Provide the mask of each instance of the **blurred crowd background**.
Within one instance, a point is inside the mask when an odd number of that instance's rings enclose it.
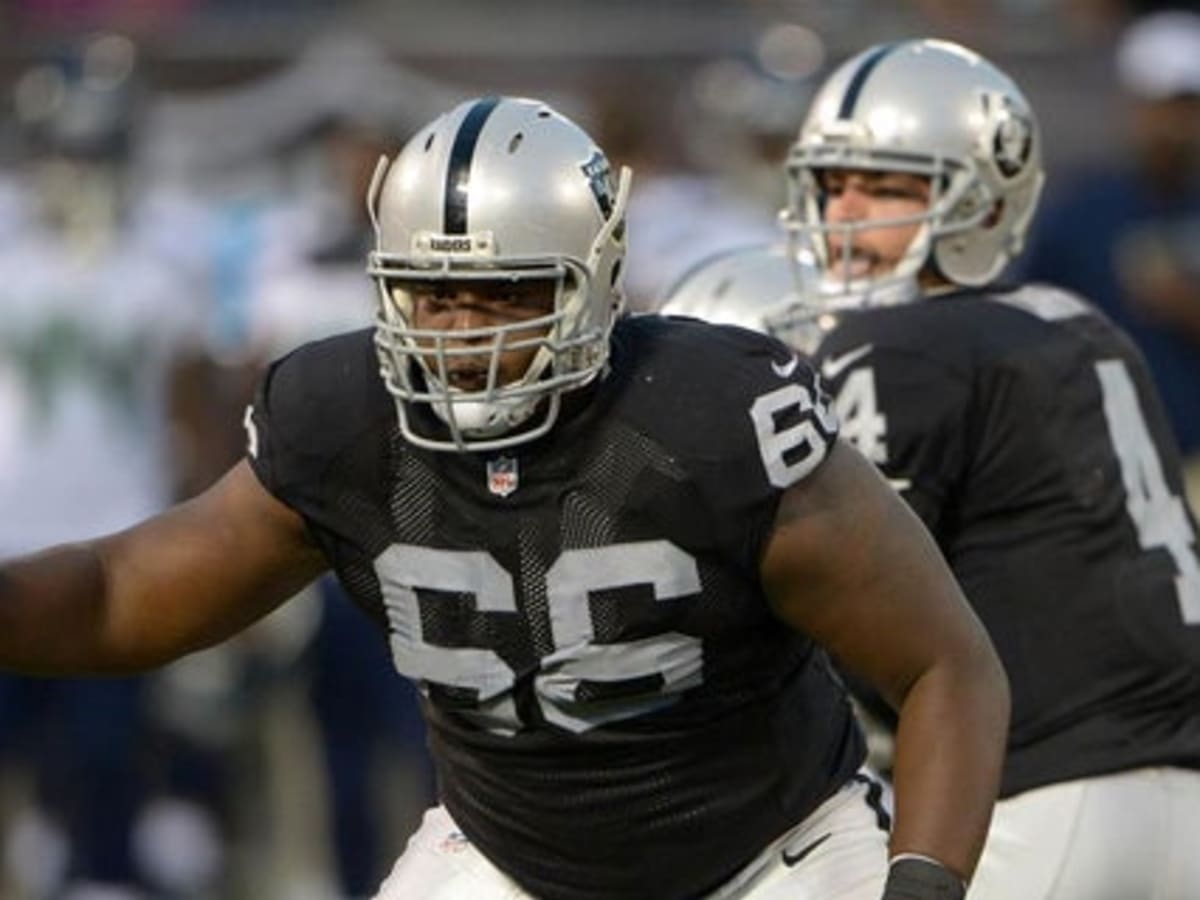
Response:
[[[1200,25],[1188,4],[1098,0],[373,0],[3,0],[0,16],[0,557],[116,528],[201,490],[242,453],[242,412],[263,363],[307,339],[370,324],[373,291],[362,269],[369,237],[362,197],[374,163],[436,114],[471,95],[502,92],[542,96],[583,123],[616,160],[635,167],[627,283],[633,308],[652,309],[679,274],[710,252],[772,238],[784,192],[781,164],[813,89],[832,64],[874,42],[929,34],[966,42],[1015,75],[1041,116],[1050,185],[1025,272],[1081,290],[1129,327],[1151,357],[1185,453],[1200,451]],[[86,682],[0,678],[0,897],[19,900],[127,900],[131,898],[342,898],[370,896],[433,795],[413,691],[391,672],[386,644],[332,584],[321,583],[236,641],[146,677]]]

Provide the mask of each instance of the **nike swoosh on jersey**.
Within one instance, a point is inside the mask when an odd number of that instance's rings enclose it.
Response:
[[[821,373],[825,378],[832,380],[836,378],[847,368],[868,354],[873,350],[873,344],[868,343],[849,350],[840,355],[827,357],[821,364]]]
[[[789,867],[793,867],[805,859],[827,840],[833,835],[827,832],[820,837],[803,847],[797,852],[793,854],[789,853],[786,847],[782,852],[782,859],[785,865]]]
[[[771,367],[775,374],[781,378],[787,378],[791,376],[798,366],[799,360],[797,356],[793,355],[787,363],[780,363],[772,361]]]

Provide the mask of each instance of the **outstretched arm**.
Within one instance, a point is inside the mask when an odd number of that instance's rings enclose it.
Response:
[[[993,647],[924,526],[867,461],[841,441],[814,475],[791,488],[784,496],[762,566],[764,584],[779,616],[829,649],[839,662],[871,683],[900,713],[895,765],[896,819],[891,841],[891,854],[911,853],[933,858],[965,880],[971,876],[984,841],[999,783],[1009,717],[1008,683]]]
[[[90,541],[54,548],[0,565],[0,668],[43,675],[118,674],[152,667],[228,638],[279,605],[327,567],[323,557],[309,540],[301,518],[267,492],[244,461],[204,493],[126,531]]]

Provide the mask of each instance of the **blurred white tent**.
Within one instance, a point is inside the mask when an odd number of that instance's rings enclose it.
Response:
[[[425,76],[393,61],[375,44],[359,36],[339,35],[313,42],[289,67],[243,86],[198,94],[159,94],[148,109],[141,163],[156,174],[218,169],[241,164],[302,138],[307,133],[330,119],[401,138],[470,94],[468,90]]]

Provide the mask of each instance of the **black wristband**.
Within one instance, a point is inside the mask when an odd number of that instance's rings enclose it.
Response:
[[[904,856],[891,861],[882,900],[964,900],[966,889],[960,878],[948,869],[933,860],[915,856]]]

